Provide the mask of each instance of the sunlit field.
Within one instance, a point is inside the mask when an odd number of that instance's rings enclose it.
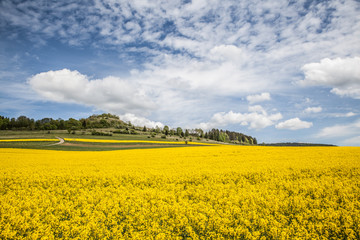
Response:
[[[62,151],[0,148],[0,239],[55,239],[59,238],[96,239],[360,239],[360,148],[340,147],[284,147],[230,146],[221,145],[217,146],[207,146],[107,151]]]

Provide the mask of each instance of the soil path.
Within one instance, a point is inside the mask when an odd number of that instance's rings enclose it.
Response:
[[[57,137],[56,137],[59,141],[59,142],[52,144],[46,146],[50,146],[62,144],[65,142],[63,138]]]

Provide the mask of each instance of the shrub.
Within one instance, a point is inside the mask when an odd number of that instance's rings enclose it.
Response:
[[[111,133],[101,132],[100,132],[93,130],[91,134],[93,135],[102,136],[112,136],[112,134]]]
[[[129,131],[124,129],[125,130],[117,130],[113,131],[113,133],[120,134],[129,134]]]

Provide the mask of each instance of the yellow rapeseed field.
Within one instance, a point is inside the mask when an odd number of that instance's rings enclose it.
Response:
[[[173,239],[360,239],[360,148],[352,147],[278,147],[238,146],[206,146],[201,147],[145,149],[93,152],[54,151],[21,149],[0,149],[0,239]]]

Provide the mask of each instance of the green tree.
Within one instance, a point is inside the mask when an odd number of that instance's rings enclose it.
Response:
[[[74,130],[72,131],[79,130],[81,128],[81,124],[80,121],[77,120],[73,118],[71,118],[65,122],[66,128],[67,129]]]
[[[228,142],[229,141],[229,137],[226,133],[226,132],[221,131],[219,134],[219,140],[218,141],[224,142]]]
[[[0,128],[1,130],[5,130],[9,128],[10,120],[11,119],[1,116],[0,117]]]
[[[169,128],[166,124],[163,129],[163,133],[166,135],[170,134],[169,133]]]
[[[87,127],[87,120],[82,118],[83,119],[80,119],[81,124],[83,129],[86,129]]]
[[[30,119],[25,116],[19,116],[16,121],[16,128],[19,129],[29,129],[30,123]]]
[[[185,131],[185,132],[184,136],[187,137],[189,136],[189,132],[187,128]]]
[[[182,128],[181,127],[177,127],[176,131],[176,135],[181,136],[181,135],[183,132]]]
[[[209,133],[205,132],[204,138],[208,139],[208,134]]]

